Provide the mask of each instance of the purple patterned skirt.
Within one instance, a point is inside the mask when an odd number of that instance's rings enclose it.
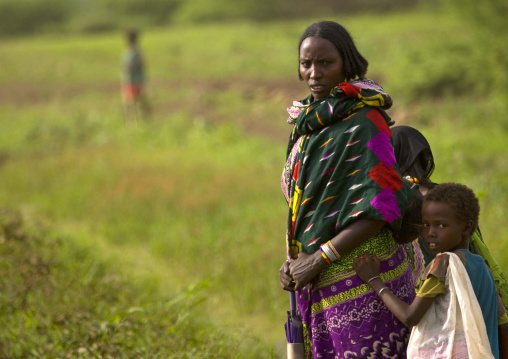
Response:
[[[410,330],[391,313],[370,287],[359,277],[351,267],[352,259],[366,252],[381,259],[381,278],[397,297],[409,304],[415,299],[415,291],[410,268],[403,248],[394,242],[390,231],[383,230],[355,249],[328,266],[305,288],[298,292],[298,306],[304,320],[306,358],[344,359],[375,358],[406,358],[406,351]]]

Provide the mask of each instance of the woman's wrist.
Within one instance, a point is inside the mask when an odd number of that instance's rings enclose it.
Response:
[[[316,267],[320,270],[327,266],[328,264],[326,259],[322,256],[322,252],[319,250],[315,252],[313,256],[314,256],[314,263]]]
[[[331,264],[332,262],[336,261],[341,257],[340,255],[331,242],[332,241],[328,241],[320,246],[320,251],[322,256],[325,260],[327,264]]]

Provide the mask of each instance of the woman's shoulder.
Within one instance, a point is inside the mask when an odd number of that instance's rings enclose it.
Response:
[[[368,131],[368,132],[384,130],[389,127],[385,120],[381,111],[375,107],[365,106],[355,110],[349,114],[342,117],[336,122],[329,126],[330,130],[341,131],[345,128],[347,128],[349,133],[363,132]]]

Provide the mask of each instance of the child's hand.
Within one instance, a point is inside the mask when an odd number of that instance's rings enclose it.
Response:
[[[375,256],[371,257],[368,253],[363,254],[365,255],[353,259],[352,267],[360,277],[366,282],[370,279],[374,277],[379,276],[380,270],[380,263],[379,259]]]

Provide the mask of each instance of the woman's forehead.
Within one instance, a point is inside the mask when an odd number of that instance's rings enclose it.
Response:
[[[326,39],[319,37],[307,37],[302,43],[300,47],[300,57],[307,56],[313,56],[329,54],[340,55],[339,51],[334,44],[330,41]]]

